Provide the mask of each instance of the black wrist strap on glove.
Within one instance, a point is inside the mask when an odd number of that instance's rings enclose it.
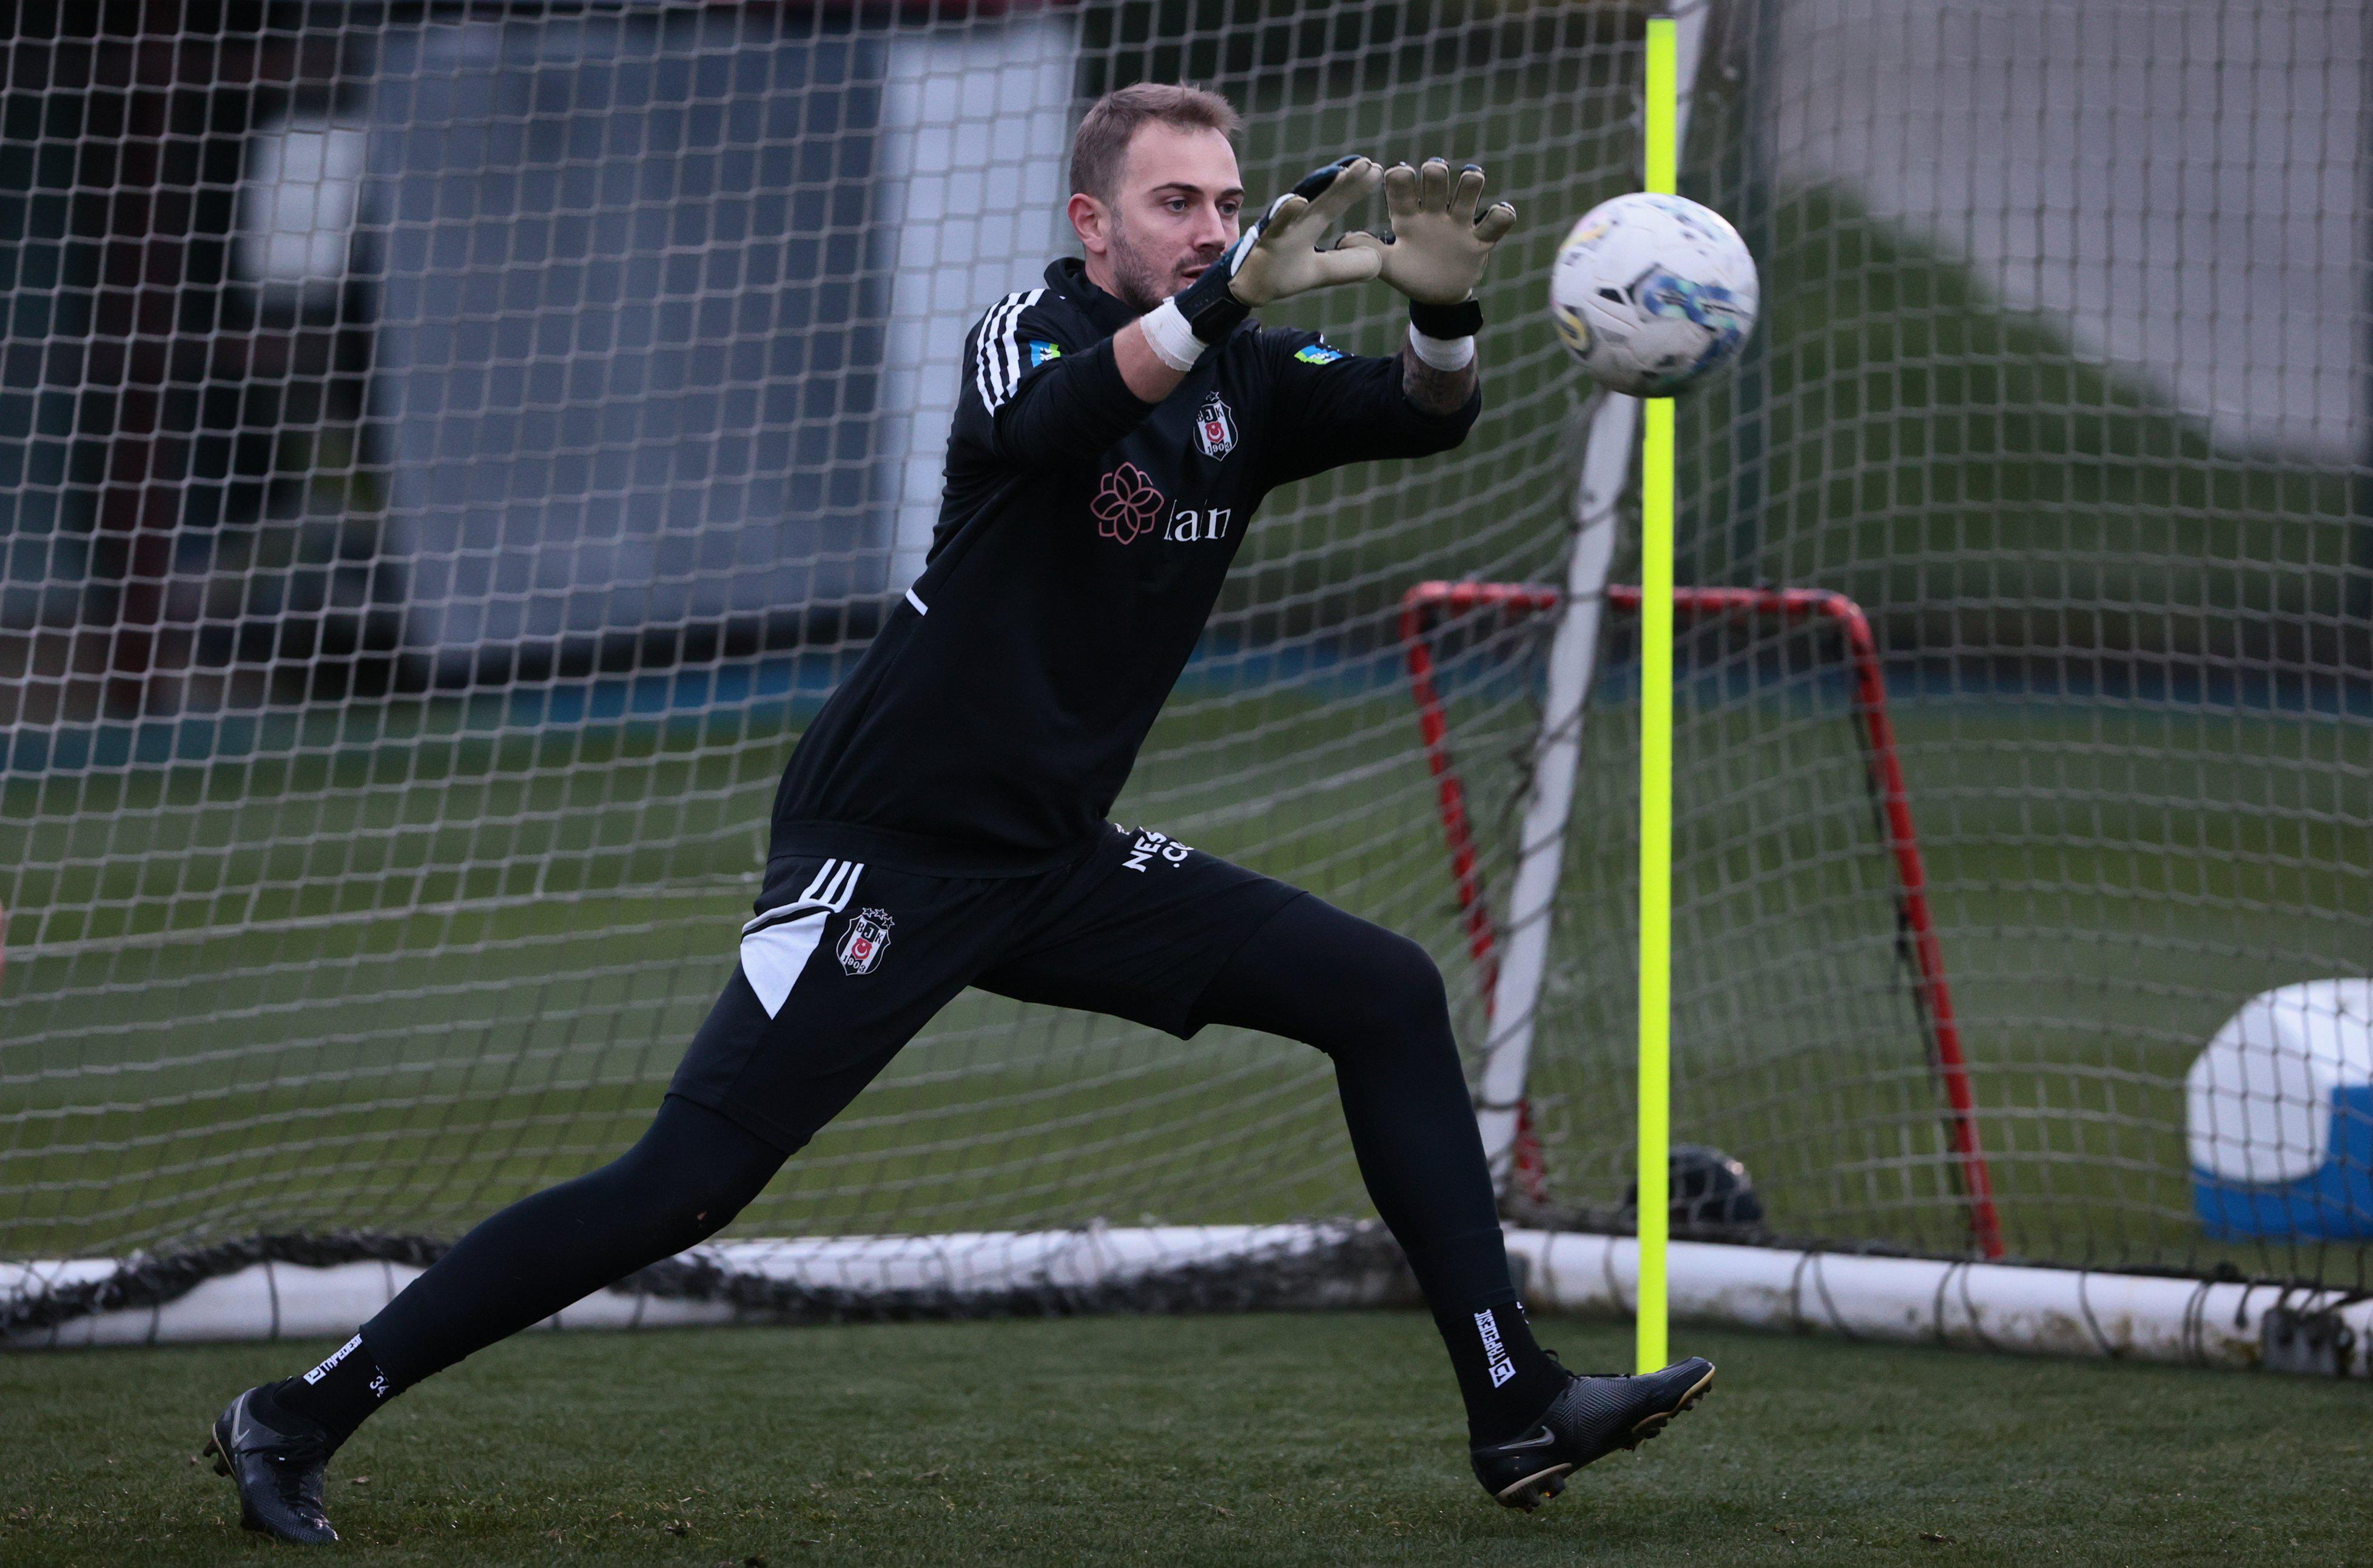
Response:
[[[1233,250],[1212,262],[1197,280],[1172,298],[1197,339],[1208,346],[1221,343],[1250,314],[1250,309],[1229,291]]]
[[[1411,324],[1419,333],[1431,338],[1451,340],[1476,334],[1483,323],[1483,315],[1479,302],[1470,298],[1456,304],[1445,305],[1412,300],[1409,309]]]

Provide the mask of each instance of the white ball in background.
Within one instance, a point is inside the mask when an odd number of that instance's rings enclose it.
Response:
[[[1753,260],[1736,229],[1713,210],[1678,196],[1634,193],[1602,203],[1578,220],[1561,247],[1550,277],[1550,315],[1561,337],[1586,374],[1612,390],[1634,396],[1670,396],[1714,373],[1739,357],[1759,310],[1759,282]]]
[[[2294,983],[2252,998],[2219,1030],[2187,1072],[2187,1132],[2197,1211],[2212,1235],[2336,1238],[2373,1237],[2373,978],[2333,978]]]

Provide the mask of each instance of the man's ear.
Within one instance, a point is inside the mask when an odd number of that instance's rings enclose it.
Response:
[[[1103,203],[1085,193],[1075,193],[1068,200],[1067,214],[1082,246],[1091,254],[1103,255],[1108,248],[1109,215]]]

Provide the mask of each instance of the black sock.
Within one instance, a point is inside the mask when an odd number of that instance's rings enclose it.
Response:
[[[1563,1388],[1568,1373],[1536,1344],[1520,1302],[1512,1302],[1470,1312],[1436,1313],[1435,1321],[1449,1352],[1467,1415],[1470,1441],[1480,1444],[1501,1442],[1519,1435],[1537,1419]]]
[[[275,1408],[322,1427],[333,1449],[344,1444],[368,1415],[402,1389],[387,1375],[357,1333],[312,1370],[272,1387],[269,1399]]]

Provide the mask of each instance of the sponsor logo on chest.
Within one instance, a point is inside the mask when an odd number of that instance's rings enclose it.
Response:
[[[1126,545],[1160,526],[1170,505],[1169,499],[1134,462],[1124,462],[1103,476],[1096,495],[1091,502],[1091,513],[1097,520],[1100,535]]]
[[[1237,431],[1232,410],[1215,392],[1202,405],[1197,415],[1195,437],[1198,447],[1206,456],[1216,461],[1225,459],[1237,445]]]
[[[1233,509],[1219,508],[1201,509],[1182,508],[1173,512],[1163,536],[1166,541],[1186,543],[1217,541],[1226,538],[1232,522]]]
[[[1101,536],[1125,545],[1157,532],[1165,542],[1194,543],[1222,541],[1231,535],[1233,508],[1187,508],[1175,506],[1134,462],[1125,462],[1104,475],[1089,507]]]

